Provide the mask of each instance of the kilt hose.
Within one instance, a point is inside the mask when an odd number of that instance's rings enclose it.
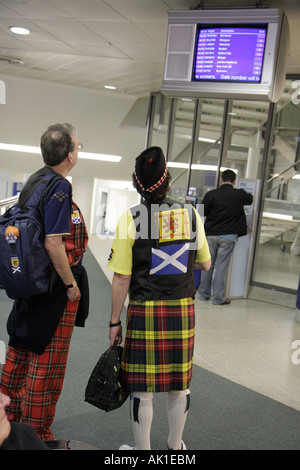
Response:
[[[54,440],[50,427],[54,419],[56,404],[60,396],[63,384],[70,344],[80,297],[74,302],[68,302],[51,341],[42,354],[38,354],[16,347],[7,347],[6,362],[3,367],[1,382],[1,392],[9,396],[11,400],[10,405],[7,409],[8,420],[29,424],[34,427],[38,436],[45,441]]]
[[[189,384],[192,376],[195,324],[194,304],[192,297],[178,300],[148,301],[143,302],[131,301],[128,307],[127,318],[127,327],[122,360],[123,378],[127,390],[131,392],[137,391],[152,392],[166,392],[174,390],[184,390],[189,388]]]

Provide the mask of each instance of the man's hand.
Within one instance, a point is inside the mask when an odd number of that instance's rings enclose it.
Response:
[[[114,272],[112,283],[112,308],[110,321],[112,324],[119,323],[123,306],[127,295],[130,284],[131,279],[131,275],[122,275]],[[116,326],[109,326],[109,337],[111,345],[115,344],[120,345],[122,341],[122,325]]]
[[[123,338],[122,333],[122,325],[114,327],[109,327],[109,333],[110,345],[114,345],[115,343],[118,347],[122,342]]]
[[[63,236],[58,235],[54,236],[45,236],[45,248],[51,260],[56,271],[65,285],[69,285],[74,281],[74,277],[70,268],[62,237]],[[80,296],[80,292],[78,286],[67,288],[67,296],[68,300],[72,302],[77,300]]]
[[[67,297],[70,302],[72,302],[78,300],[80,297],[80,292],[78,286],[76,285],[75,287],[69,288],[67,290]]]

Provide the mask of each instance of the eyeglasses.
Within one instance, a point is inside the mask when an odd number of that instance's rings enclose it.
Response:
[[[79,143],[77,148],[80,150],[83,148],[83,144],[81,143]]]

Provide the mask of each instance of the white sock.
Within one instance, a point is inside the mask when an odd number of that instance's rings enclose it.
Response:
[[[168,419],[169,423],[169,427],[168,448],[175,450],[180,450],[181,446],[182,436],[186,420],[188,408],[188,396],[191,392],[188,390],[184,390],[182,391],[174,391],[168,392],[167,405]]]
[[[133,392],[130,396],[130,412],[133,434],[136,450],[151,450],[150,437],[153,414],[153,406],[152,402],[153,394],[146,392]]]

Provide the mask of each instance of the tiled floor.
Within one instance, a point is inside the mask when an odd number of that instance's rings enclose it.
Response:
[[[255,269],[255,281],[260,282],[267,282],[271,284],[297,290],[299,279],[300,257],[291,255],[289,249],[282,251],[278,239],[272,243],[266,243],[259,246]]]
[[[300,362],[300,331],[300,323],[295,320],[297,308],[287,307],[251,299],[234,299],[229,305],[217,306],[212,305],[210,301],[202,301],[195,299],[196,313],[196,336],[194,360],[197,365],[255,391],[272,398],[300,411]],[[110,281],[113,275],[106,267],[111,245],[111,239],[100,240],[91,235],[89,245],[95,257]]]
[[[218,306],[212,305],[211,302],[195,301],[196,309],[196,326],[195,363],[204,368],[246,387],[263,394],[285,404],[300,410],[300,364],[296,364],[300,357],[300,323],[295,320],[296,309],[250,299],[237,299],[232,301],[230,305]],[[295,350],[292,345],[297,339],[299,343],[294,344]]]

